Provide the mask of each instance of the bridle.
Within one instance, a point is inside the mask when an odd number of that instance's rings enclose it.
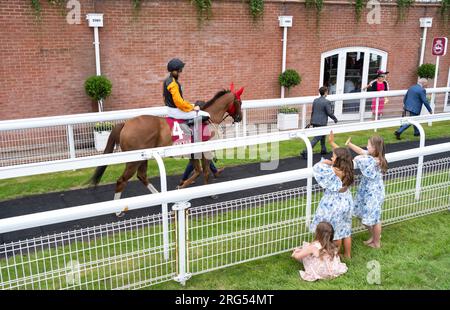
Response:
[[[233,101],[229,106],[226,112],[226,114],[223,118],[221,122],[222,122],[227,118],[230,116],[233,118],[233,125],[236,121],[237,113],[237,108],[235,107],[239,104],[240,106],[241,102],[237,97],[235,93],[235,97]]]
[[[240,97],[244,90],[244,87],[242,87],[237,91],[234,90],[234,83],[232,82],[230,86],[230,92],[234,94],[234,99],[232,103],[229,106],[227,110],[227,115],[222,119],[222,123],[227,117],[231,116],[233,119],[233,125],[236,121],[237,114],[237,110],[236,106],[238,105],[241,106],[242,103]],[[241,115],[242,117],[242,113],[241,111]]]

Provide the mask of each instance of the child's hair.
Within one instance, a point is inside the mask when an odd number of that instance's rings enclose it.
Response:
[[[327,254],[331,256],[332,259],[337,253],[337,247],[333,241],[334,237],[334,230],[331,224],[327,222],[321,222],[317,225],[315,233],[315,240],[316,240],[321,244],[322,248],[319,253],[319,257],[321,258],[325,255]]]
[[[384,175],[389,167],[385,158],[385,148],[384,141],[382,137],[375,135],[377,136],[372,136],[369,140],[374,150],[373,155],[372,153],[373,157],[374,157],[378,158],[382,172]]]
[[[343,172],[342,182],[344,186],[350,186],[354,181],[354,175],[353,162],[351,154],[348,148],[337,148],[333,150],[333,151],[336,157],[336,159],[333,165],[333,166],[337,168]]]

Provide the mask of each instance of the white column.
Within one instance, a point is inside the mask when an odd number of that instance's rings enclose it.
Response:
[[[438,72],[439,68],[439,64],[440,56],[437,56],[436,60],[436,64],[434,80],[434,84],[433,88],[436,88],[437,86]],[[434,114],[435,108],[435,96],[436,96],[434,92],[433,91],[430,104],[432,111],[431,115],[432,114]],[[428,126],[431,126],[432,124],[432,122],[430,120],[428,123]]]
[[[99,76],[101,75],[100,56],[100,47],[98,27],[94,27],[94,42],[95,48],[96,68],[96,75]],[[98,103],[98,106],[99,112],[103,112],[103,101],[101,98]]]
[[[427,27],[424,27],[423,30],[423,35],[421,39],[422,42],[421,49],[420,59],[419,66],[423,64],[425,51],[426,41],[427,31]]]
[[[96,73],[98,76],[101,75],[100,58],[100,47],[99,36],[98,27],[94,27],[94,42],[95,48],[96,66]]]
[[[287,27],[284,27],[283,38],[283,46],[282,65],[282,73],[285,72],[286,68],[286,59],[287,41]],[[285,90],[283,86],[281,86],[281,98],[284,98],[285,96]]]

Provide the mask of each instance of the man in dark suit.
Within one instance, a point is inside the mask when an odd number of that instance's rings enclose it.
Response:
[[[432,110],[430,105],[426,97],[426,92],[425,88],[428,84],[428,80],[424,78],[420,78],[417,84],[409,88],[404,98],[404,115],[409,114],[409,116],[417,116],[421,114],[422,105],[424,105],[431,115]],[[404,124],[396,131],[394,133],[397,139],[400,140],[400,134],[412,125],[408,124]],[[418,129],[414,125],[414,136],[419,136],[420,134]]]
[[[328,87],[323,86],[318,90],[321,96],[313,101],[313,105],[312,110],[311,119],[310,123],[312,127],[318,127],[327,126],[328,122],[328,117],[334,120],[336,124],[338,121],[333,112],[333,108],[331,102],[325,98],[328,94]],[[313,148],[320,141],[321,143],[321,154],[327,154],[326,146],[325,141],[325,135],[314,137],[311,143]],[[307,158],[307,154],[306,149],[299,154],[305,159]]]

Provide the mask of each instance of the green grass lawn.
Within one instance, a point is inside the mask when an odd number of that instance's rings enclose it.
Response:
[[[131,231],[126,230],[116,231],[121,223],[112,224],[117,228],[103,228],[103,233],[98,232],[93,236],[63,244],[53,239],[59,235],[48,238],[48,245],[33,250],[27,254],[15,255],[8,254],[7,259],[0,259],[0,269],[3,282],[13,281],[5,287],[58,289],[66,287],[67,262],[74,260],[82,264],[80,288],[77,284],[74,288],[89,289],[110,289],[124,286],[148,279],[157,282],[168,280],[174,276],[175,268],[175,228],[170,224],[171,237],[170,246],[171,260],[165,261],[162,256],[162,227],[160,217],[151,217],[150,224],[145,220]],[[311,236],[305,222],[306,208],[305,190],[295,189],[272,194],[264,195],[256,200],[250,197],[238,205],[233,203],[193,208],[189,210],[188,229],[190,272],[201,273],[210,269],[222,268],[233,263],[257,258],[257,260],[243,265],[259,274],[261,257],[283,252],[300,244],[302,240],[308,240]],[[386,180],[387,197],[383,207],[383,219],[385,223],[405,219],[423,212],[437,211],[449,206],[450,190],[448,169],[424,174],[424,185],[419,202],[414,199],[415,183],[412,176]],[[423,218],[417,228],[419,232],[402,237],[394,227],[410,227],[415,225],[416,220],[390,226],[383,235],[383,242],[401,244],[402,239],[408,240],[411,236],[423,243],[432,244],[431,253],[437,253],[434,249],[445,248],[440,237],[448,235],[448,212],[440,212],[441,218],[434,215]],[[388,246],[378,251],[361,245],[361,234],[357,234],[354,254],[361,250],[362,256],[370,262],[370,253],[391,253]],[[412,264],[409,258],[422,256],[423,249],[412,247],[408,256],[403,252],[398,253],[398,259],[405,256],[407,264]],[[315,184],[312,199],[313,203],[312,214],[317,205],[322,193]],[[276,268],[289,268],[290,265],[282,264],[272,270],[265,270],[276,274],[268,274],[266,278],[274,277],[287,271],[279,272]],[[375,257],[379,261],[396,261],[384,255]],[[442,269],[440,259],[430,272],[435,274],[435,269]],[[258,289],[271,287],[250,286],[257,285],[250,281],[248,288]],[[215,281],[218,271],[206,273]],[[355,221],[354,232],[360,229],[359,222]],[[405,274],[414,273],[409,267],[404,269]],[[172,283],[166,283],[162,286],[171,288]],[[44,274],[49,272],[53,275],[48,278]],[[433,236],[438,236],[438,242],[434,242]],[[238,267],[229,267],[224,270],[233,270]],[[271,263],[273,258],[263,260]],[[80,238],[80,233],[72,232]],[[285,257],[284,253],[275,257]],[[194,279],[206,275],[196,275]],[[229,289],[238,289],[231,285]],[[392,283],[397,283],[395,276]],[[343,282],[344,289],[348,283]],[[193,287],[204,289],[208,287]],[[393,233],[387,234],[390,229]],[[444,219],[444,223],[438,222]]]
[[[87,183],[93,173],[94,168],[70,171],[19,178],[0,180],[0,200],[4,200],[22,197],[35,194],[63,191],[71,189],[83,188],[87,187]],[[305,148],[304,143],[300,140],[284,141],[279,144],[279,159],[297,156],[301,150]],[[444,122],[436,122],[430,127],[424,125],[427,139],[446,137],[450,137],[450,121]],[[336,135],[336,142],[342,146],[350,134],[354,143],[358,145],[365,146],[369,137],[375,133],[373,131],[363,131]],[[164,160],[168,175],[177,175],[182,174],[187,163],[187,160],[180,160],[169,158]],[[115,183],[117,179],[123,171],[125,165],[121,164],[108,167],[102,180],[101,184]],[[227,167],[262,161],[258,158],[250,158],[245,159],[220,159],[216,165]],[[397,127],[382,129],[376,133],[382,136],[387,144],[398,142],[393,134]],[[402,142],[411,141],[417,141],[419,137],[414,137],[412,127],[402,135]],[[149,161],[149,178],[153,177],[158,174],[157,164],[153,161]],[[319,143],[315,148],[315,152],[320,151]]]
[[[365,232],[354,235],[353,244],[353,259],[345,261],[349,267],[349,271],[341,277],[331,280],[324,280],[311,283],[301,280],[298,273],[302,265],[291,259],[289,252],[207,273],[193,276],[184,287],[173,281],[156,285],[149,288],[159,290],[171,289],[176,290],[244,290],[248,289],[257,290],[292,290],[325,289],[337,290],[348,289],[450,289],[450,240],[450,212],[446,211],[428,216],[385,227],[382,233],[382,249],[370,249],[362,243],[369,235]],[[367,276],[371,269],[367,267],[367,263],[374,260],[380,263],[381,271],[381,285],[369,284],[367,280]]]
[[[450,239],[449,212],[445,211],[424,217],[388,226],[383,230],[382,249],[376,250],[364,246],[362,242],[367,236],[366,232],[354,235],[353,260],[347,261],[350,271],[339,279],[309,283],[302,281],[297,274],[301,266],[290,258],[290,253],[284,253],[194,276],[184,287],[172,281],[150,287],[152,289],[356,289],[449,289],[450,253],[449,243]],[[83,275],[85,283],[91,283],[85,288],[100,289],[120,287],[126,283],[130,284],[139,279],[145,279],[147,271],[159,275],[161,265],[167,265],[166,273],[162,272],[160,281],[171,278],[175,261],[163,262],[161,256],[161,226],[157,224],[149,226],[148,231],[138,229],[132,232],[117,233],[104,238],[94,239],[87,243],[75,241],[69,246],[48,249],[31,255],[16,256],[7,260],[0,260],[3,279],[18,279],[18,286],[30,288],[26,278],[33,274],[38,283],[54,288],[64,287],[66,269],[59,263],[75,259],[88,265]],[[252,259],[257,256],[280,252],[297,245],[304,238],[309,238],[304,221],[303,208],[298,207],[304,204],[304,198],[291,197],[276,204],[270,202],[250,208],[239,208],[218,213],[214,216],[197,217],[190,221],[190,245],[191,270],[200,272],[213,266],[220,267],[238,260],[233,257],[240,255],[245,259]],[[416,211],[429,210],[437,206],[447,206],[450,195],[448,183],[449,174],[445,170],[424,175],[424,187],[420,202],[414,200],[414,182],[411,175],[401,177],[401,196],[397,195],[398,179],[386,182],[386,191],[389,196],[385,202],[383,220],[410,214]],[[92,168],[80,171],[69,172],[25,178],[4,181],[0,182],[0,192],[3,198],[73,188],[73,182],[79,182],[79,187],[89,178]],[[381,269],[381,285],[369,285],[365,279],[369,271],[367,263],[374,260],[380,263]],[[280,143],[280,158],[296,156],[302,146],[298,140]],[[166,163],[170,174],[180,173],[184,168],[185,162],[167,158]],[[61,274],[50,284],[40,278],[39,271],[55,269]],[[427,133],[429,138],[450,134],[450,122]],[[364,146],[367,139],[373,132],[352,133],[354,142]],[[105,182],[114,181],[123,166],[115,166],[106,173]],[[235,165],[259,160],[255,158],[250,160],[222,160],[223,165]],[[284,223],[275,234],[268,228],[275,223]],[[234,238],[233,233],[244,230],[251,233]],[[337,136],[337,142],[342,144],[348,135]],[[411,131],[405,137],[415,140]],[[143,255],[142,249],[147,249],[152,253]],[[319,198],[314,196],[313,203],[315,207]],[[174,253],[174,244],[172,240],[170,252]],[[121,256],[115,258],[117,248]],[[113,263],[108,262],[111,258],[115,259]],[[383,136],[391,131],[387,129]],[[230,249],[240,249],[235,252]],[[254,250],[260,251],[255,255]]]

